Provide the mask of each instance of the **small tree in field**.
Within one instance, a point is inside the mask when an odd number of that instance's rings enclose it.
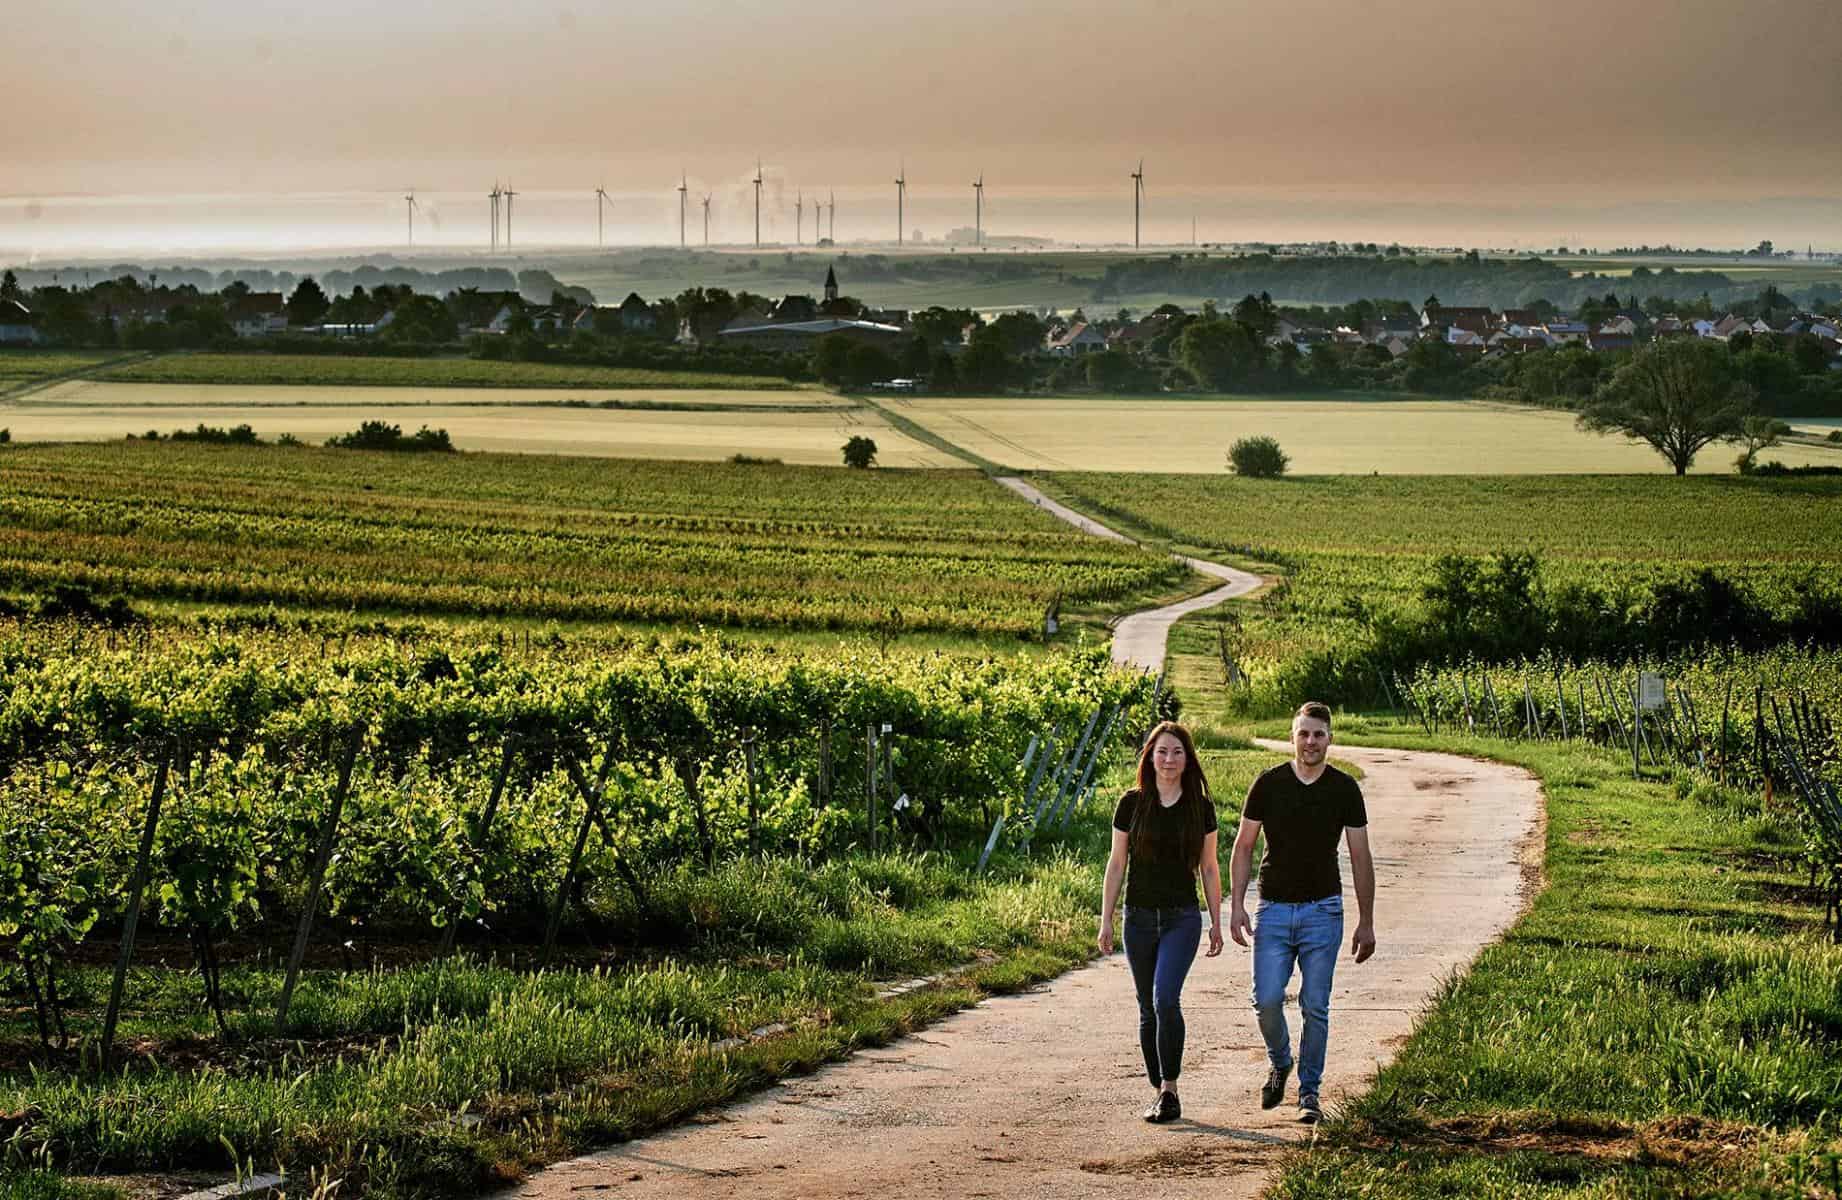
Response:
[[[1258,435],[1237,440],[1228,451],[1228,463],[1232,473],[1249,478],[1277,478],[1284,475],[1289,465],[1289,459],[1273,436]]]
[[[844,445],[842,449],[843,461],[847,467],[865,469],[874,466],[878,447],[872,438],[860,435],[853,435]]]

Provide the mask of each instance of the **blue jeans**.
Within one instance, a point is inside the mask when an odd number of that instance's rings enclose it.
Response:
[[[1290,1039],[1283,1009],[1285,991],[1296,963],[1301,974],[1300,1003],[1303,1025],[1297,1060],[1300,1094],[1315,1094],[1319,1090],[1327,1049],[1329,1004],[1335,965],[1342,939],[1343,903],[1341,894],[1305,903],[1262,902],[1258,909],[1254,940],[1253,1003],[1272,1066],[1284,1070],[1293,1064]]]
[[[1125,908],[1123,927],[1124,948],[1134,978],[1140,1015],[1140,1041],[1148,1077],[1153,1087],[1179,1079],[1185,1036],[1185,1026],[1180,1001],[1182,986],[1198,950],[1202,929],[1201,910],[1192,905],[1179,908]]]

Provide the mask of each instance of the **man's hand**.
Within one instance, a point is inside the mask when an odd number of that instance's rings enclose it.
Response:
[[[1108,956],[1113,952],[1114,940],[1112,921],[1108,920],[1101,923],[1097,939],[1097,948],[1101,956]]]
[[[1206,952],[1205,957],[1216,957],[1223,951],[1224,941],[1220,923],[1209,926],[1209,948]]]
[[[1253,926],[1244,907],[1237,906],[1232,910],[1229,924],[1230,934],[1237,945],[1245,947],[1250,946],[1253,935]]]
[[[1373,955],[1376,947],[1376,940],[1372,924],[1362,923],[1357,926],[1352,939],[1351,949],[1355,962],[1360,963],[1365,961]]]

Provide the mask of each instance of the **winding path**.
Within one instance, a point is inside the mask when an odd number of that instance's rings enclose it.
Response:
[[[1177,620],[1191,613],[1211,608],[1227,600],[1252,593],[1266,582],[1259,576],[1208,561],[1177,555],[1173,556],[1198,572],[1225,581],[1223,586],[1187,600],[1126,616],[1116,627],[1112,650],[1113,662],[1156,672],[1163,669],[1169,632]],[[1013,476],[1000,476],[994,481],[1057,517],[1093,535],[1125,543],[1134,540],[1050,498],[1028,482]]]
[[[1161,1197],[1219,1200],[1260,1194],[1281,1151],[1309,1136],[1290,1107],[1260,1111],[1257,1097],[1266,1059],[1249,1005],[1250,953],[1230,943],[1219,959],[1198,958],[1183,999],[1190,1034],[1182,1087],[1186,1118],[1169,1126],[1146,1126],[1136,1112],[1151,1097],[1139,1058],[1132,982],[1117,952],[1026,993],[987,1000],[908,1038],[692,1119],[686,1125],[552,1167],[515,1192],[519,1200],[558,1200],[606,1193],[624,1197],[795,1198],[1100,1197],[1153,1186]],[[1406,1038],[1429,997],[1517,918],[1540,871],[1541,795],[1534,777],[1519,769],[1446,755],[1340,747],[1335,752],[1362,767],[1377,863],[1377,955],[1359,967],[1344,956],[1333,992],[1331,1042],[1323,1094],[1330,1105],[1359,1092]],[[1115,659],[1156,667],[1173,614],[1125,651],[1115,643]],[[1013,481],[1000,481],[1099,536],[1121,536]],[[1212,596],[1242,594],[1259,580],[1236,571]]]

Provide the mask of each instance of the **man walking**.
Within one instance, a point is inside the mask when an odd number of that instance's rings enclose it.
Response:
[[[1374,877],[1363,794],[1353,777],[1327,764],[1332,718],[1327,705],[1313,701],[1299,707],[1292,724],[1293,759],[1261,774],[1249,789],[1231,859],[1232,904],[1229,933],[1244,948],[1253,939],[1253,1003],[1272,1067],[1261,1093],[1264,1110],[1281,1102],[1294,1060],[1282,1003],[1296,963],[1301,975],[1300,1000],[1303,1029],[1297,1052],[1299,1120],[1312,1124],[1322,1115],[1318,1095],[1327,1048],[1329,1004],[1336,958],[1343,934],[1343,901],[1336,849],[1340,834],[1347,841],[1359,913],[1351,948],[1356,963],[1366,961],[1376,949],[1372,920]],[[1251,924],[1245,905],[1255,841],[1264,830],[1266,845],[1260,873],[1258,925]]]

